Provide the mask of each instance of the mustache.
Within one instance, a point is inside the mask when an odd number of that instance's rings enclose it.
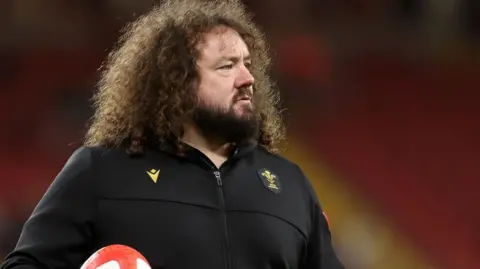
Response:
[[[234,98],[235,102],[243,99],[247,99],[252,100],[253,98],[253,94],[249,88],[245,87],[238,89],[238,93],[236,94]]]

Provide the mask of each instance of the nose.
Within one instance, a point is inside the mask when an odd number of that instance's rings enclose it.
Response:
[[[251,87],[254,83],[255,80],[253,76],[249,70],[244,66],[243,66],[240,68],[239,69],[237,77],[235,81],[235,87],[238,88],[247,87]]]

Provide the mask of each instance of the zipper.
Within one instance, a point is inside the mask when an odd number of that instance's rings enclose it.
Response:
[[[223,184],[220,171],[216,170],[213,172],[217,182],[219,198],[220,202],[221,210],[223,217],[224,232],[226,247],[226,267],[227,269],[232,268],[231,257],[231,247],[230,238],[228,230],[228,224],[225,206],[225,200],[223,188]]]

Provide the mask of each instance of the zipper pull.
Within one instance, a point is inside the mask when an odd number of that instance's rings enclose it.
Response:
[[[219,171],[214,171],[214,174],[217,180],[217,184],[218,186],[222,186],[223,185],[220,173]]]

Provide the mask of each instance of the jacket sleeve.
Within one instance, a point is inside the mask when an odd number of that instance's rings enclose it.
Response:
[[[324,213],[314,189],[309,180],[304,176],[304,177],[308,186],[309,198],[311,207],[311,229],[308,240],[305,269],[344,269],[344,266],[338,258],[333,246],[331,237],[331,233],[328,219]]]
[[[306,269],[344,269],[343,265],[338,258],[333,247],[331,237],[331,233],[329,227],[328,221],[322,211],[319,205],[316,205],[314,210],[313,221],[313,229],[311,234],[309,240],[307,248],[307,256]]]
[[[15,248],[5,259],[0,269],[38,269],[79,268],[91,251],[92,237],[92,230],[96,205],[95,195],[93,189],[92,165],[90,149],[82,147],[76,150],[66,163],[35,208],[23,227],[20,237]]]

